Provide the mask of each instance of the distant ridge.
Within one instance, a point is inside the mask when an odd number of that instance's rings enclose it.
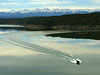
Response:
[[[0,18],[21,18],[30,17],[34,17],[47,16],[57,16],[69,14],[83,14],[95,12],[100,12],[100,9],[94,9],[96,10],[88,9],[53,9],[45,8],[43,9],[37,9],[31,10],[27,9],[21,10],[16,10],[18,11],[13,10],[6,12],[0,12]]]
[[[100,30],[100,12],[94,12],[96,13],[80,14],[74,14],[66,15],[58,16],[42,17],[35,17],[21,18],[5,19],[0,19],[0,24],[5,25],[3,24],[16,25],[20,25],[24,26],[25,29],[30,30]]]

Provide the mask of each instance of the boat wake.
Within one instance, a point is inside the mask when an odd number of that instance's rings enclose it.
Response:
[[[47,48],[34,44],[24,40],[23,40],[19,38],[23,36],[22,34],[21,36],[22,32],[21,34],[19,33],[15,33],[17,34],[12,34],[6,37],[6,39],[10,40],[5,42],[7,42],[11,44],[25,48],[31,50],[43,53],[55,56],[62,58],[66,58],[64,59],[68,58],[71,62],[76,64],[79,65],[81,64],[79,63],[83,62],[79,59],[75,58],[75,57],[70,55],[70,54],[62,52],[58,50],[51,48]],[[25,36],[29,36],[29,34],[28,33],[22,33],[26,35],[23,35]],[[32,34],[34,33],[30,34],[30,35],[34,35]]]

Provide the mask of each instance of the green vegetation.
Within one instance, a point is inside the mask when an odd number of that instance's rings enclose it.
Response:
[[[45,30],[52,29],[61,30],[65,29],[66,30],[100,30],[100,12],[95,12],[97,13],[83,14],[74,14],[66,15],[58,16],[44,17],[36,17],[24,18],[20,18],[6,19],[0,19],[0,24],[17,24],[26,26],[26,28],[33,30],[43,30],[41,29]]]

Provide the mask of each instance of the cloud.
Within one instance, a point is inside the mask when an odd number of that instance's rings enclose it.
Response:
[[[0,3],[0,5],[17,5],[19,3]]]
[[[100,4],[100,0],[91,0],[92,2],[93,3]]]
[[[100,9],[100,6],[47,6],[49,7],[45,7],[51,9],[57,9],[55,8],[62,9],[93,9],[91,10],[95,9],[93,10],[98,9]]]
[[[18,1],[16,0],[6,0],[9,1]]]
[[[7,9],[0,9],[0,12],[4,11],[5,12],[11,11]]]
[[[66,4],[70,3],[74,3],[76,2],[64,1],[50,0],[37,0],[39,1],[35,0],[30,0],[29,4],[35,4],[39,5],[42,4],[40,5],[50,4],[48,5],[53,4]]]

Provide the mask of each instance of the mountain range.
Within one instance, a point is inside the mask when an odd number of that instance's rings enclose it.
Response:
[[[88,9],[53,9],[45,8],[43,9],[37,9],[31,10],[27,9],[19,10],[13,10],[5,12],[0,12],[0,18],[21,18],[30,17],[34,17],[47,16],[57,16],[69,14],[83,14],[95,12],[100,12],[100,9],[94,9],[96,10]]]

